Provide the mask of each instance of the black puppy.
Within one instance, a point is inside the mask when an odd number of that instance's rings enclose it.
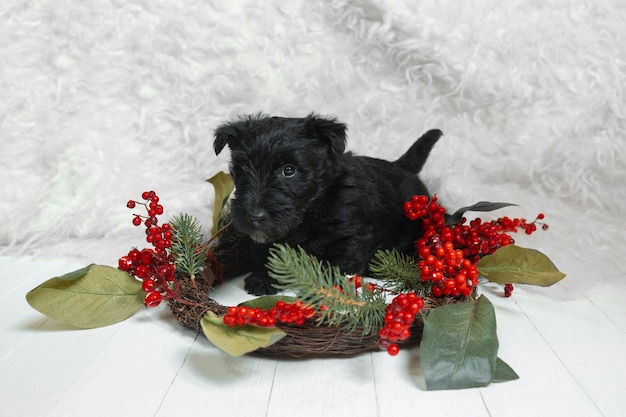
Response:
[[[429,194],[427,189],[417,176],[434,145],[442,134],[440,130],[431,130],[417,140],[405,154],[394,162],[344,153],[346,142],[346,126],[331,118],[323,118],[312,114],[304,118],[267,117],[262,115],[247,116],[220,126],[215,133],[214,149],[218,155],[227,144],[231,151],[230,171],[236,188],[232,202],[232,216],[234,228],[248,241],[247,255],[237,261],[239,266],[226,271],[225,276],[253,272],[245,281],[245,290],[256,295],[277,293],[273,279],[268,277],[265,265],[269,247],[278,242],[301,247],[310,254],[338,266],[345,273],[365,274],[370,261],[377,250],[393,248],[411,254],[422,224],[407,219],[403,212],[403,203],[415,195]]]

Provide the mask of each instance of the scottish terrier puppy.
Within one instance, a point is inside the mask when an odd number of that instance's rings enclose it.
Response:
[[[403,213],[403,203],[412,196],[428,194],[427,188],[417,176],[433,147],[442,134],[438,129],[429,131],[416,141],[404,155],[394,162],[346,153],[346,126],[332,118],[325,118],[312,114],[303,118],[266,117],[262,115],[246,116],[218,127],[215,133],[214,148],[217,155],[228,145],[231,152],[230,170],[235,186],[234,199],[230,202],[234,229],[240,235],[239,244],[246,248],[238,252],[236,266],[224,270],[225,277],[251,272],[245,280],[245,290],[256,295],[276,293],[275,280],[269,277],[265,265],[269,249],[273,243],[285,243],[295,247],[300,246],[308,253],[339,267],[345,273],[366,274],[370,261],[377,250],[395,248],[402,252],[414,254],[414,242],[420,235],[421,223],[408,220]]]

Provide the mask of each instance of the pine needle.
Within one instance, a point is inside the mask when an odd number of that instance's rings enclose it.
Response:
[[[332,326],[343,326],[349,331],[354,331],[362,325],[364,334],[369,334],[382,327],[386,308],[385,295],[382,291],[365,288],[358,292],[355,287],[341,271],[338,267],[323,263],[313,256],[308,255],[301,247],[295,249],[285,245],[276,244],[270,251],[268,262],[269,275],[278,281],[279,289],[295,292],[298,298],[306,304],[313,305],[322,312],[319,324],[325,323]]]
[[[176,270],[191,277],[192,280],[203,269],[207,258],[208,250],[208,246],[203,243],[203,237],[200,224],[194,216],[182,213],[175,216],[171,219],[170,224],[173,230],[173,236],[171,250],[172,255],[174,259]]]
[[[421,280],[421,273],[414,258],[408,255],[399,252],[395,249],[390,250],[382,250],[377,252],[369,267],[372,274],[375,278],[385,281],[388,287],[395,292],[416,291],[422,295],[428,291],[428,286]]]

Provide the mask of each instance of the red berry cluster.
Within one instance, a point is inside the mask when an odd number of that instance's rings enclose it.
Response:
[[[526,219],[503,217],[488,222],[484,222],[479,218],[470,221],[468,225],[464,224],[464,221],[448,227],[454,236],[454,243],[456,247],[462,248],[465,256],[475,263],[483,256],[494,253],[498,249],[504,246],[515,243],[515,241],[507,232],[516,232],[521,228],[528,236],[537,230],[538,220],[544,219],[544,214],[540,213],[533,222],[528,223]],[[544,231],[549,227],[545,224],[541,224]]]
[[[146,191],[142,193],[143,202],[132,200],[128,201],[127,207],[133,209],[138,205],[143,205],[147,212],[147,217],[136,213],[133,218],[133,224],[137,226],[143,224],[146,228],[146,241],[154,247],[141,250],[134,248],[129,251],[127,255],[121,257],[118,261],[118,268],[129,273],[142,281],[142,288],[146,293],[144,304],[149,307],[157,307],[163,299],[168,299],[176,296],[178,288],[175,278],[175,271],[174,262],[170,252],[172,233],[168,223],[164,223],[159,227],[157,216],[163,214],[163,207],[159,203],[159,198],[154,191]]]
[[[414,292],[398,294],[386,308],[386,312],[384,320],[384,325],[380,332],[379,348],[387,351],[390,355],[394,356],[398,354],[399,350],[398,341],[404,341],[409,338],[411,334],[410,327],[416,316],[424,305],[424,300]]]
[[[282,301],[278,301],[273,308],[267,309],[254,308],[242,306],[229,307],[226,314],[223,318],[224,325],[233,326],[241,326],[249,324],[266,327],[270,327],[274,326],[278,323],[293,323],[297,325],[303,325],[306,320],[315,316],[316,312],[313,308],[304,305],[301,301],[297,301],[292,304]]]
[[[422,281],[432,283],[431,293],[434,297],[447,296],[457,297],[461,295],[469,296],[474,288],[478,283],[478,272],[474,263],[465,258],[464,252],[453,244],[454,240],[454,231],[445,225],[445,209],[438,204],[436,195],[429,200],[427,196],[414,196],[414,197],[404,205],[405,213],[412,220],[423,218],[424,235],[416,241],[417,253],[419,257],[418,265]]]
[[[405,215],[412,220],[423,219],[424,234],[416,243],[417,254],[420,259],[418,263],[422,280],[426,282],[432,282],[431,292],[434,297],[469,295],[478,282],[478,272],[475,265],[483,256],[494,253],[499,248],[514,243],[514,239],[504,232],[516,232],[518,228],[523,228],[528,235],[536,230],[537,221],[545,217],[540,213],[533,222],[529,223],[524,219],[512,219],[504,217],[486,223],[478,218],[465,225],[465,219],[458,223],[448,226],[445,223],[446,210],[438,204],[436,195],[429,199],[426,195],[415,196],[404,204]],[[513,289],[511,284],[505,288],[505,293],[509,295]],[[541,228],[548,229],[545,223]]]
[[[146,228],[146,241],[154,246],[156,252],[162,252],[171,247],[172,232],[168,223],[164,223],[162,226],[158,226],[158,216],[163,214],[163,207],[159,202],[159,198],[154,191],[143,191],[142,196],[144,202],[129,200],[127,204],[128,209],[133,209],[138,205],[144,205],[148,216],[143,216],[139,214],[135,214],[133,218],[133,225],[138,226],[144,224]]]

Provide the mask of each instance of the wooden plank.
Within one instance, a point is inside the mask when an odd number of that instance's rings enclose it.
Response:
[[[408,349],[403,349],[396,357],[391,357],[385,352],[373,353],[373,366],[376,383],[376,395],[381,417],[394,416],[400,417],[410,415],[455,416],[463,415],[474,416],[489,416],[479,392],[477,389],[471,389],[451,391],[426,391],[425,383],[420,362],[419,347]]]
[[[624,375],[626,368],[626,334],[595,305],[586,299],[563,302],[556,302],[552,300],[520,293],[515,299],[554,353],[604,416],[622,416],[626,410],[626,397],[623,393],[626,389],[626,379]],[[605,292],[602,297],[606,304],[619,304],[623,302],[618,293]]]
[[[87,330],[71,329],[60,323],[49,320],[29,338],[0,360],[0,401],[5,415],[54,416],[79,415],[119,415],[152,416],[176,374],[193,339],[179,336],[175,327],[179,325],[172,320],[168,322],[154,315],[155,311],[144,311],[128,321],[103,328]],[[37,400],[24,400],[25,396]]]
[[[0,406],[3,415],[94,415],[126,415],[129,411],[136,416],[152,416],[184,359],[184,354],[193,342],[193,337],[180,337],[180,328],[165,306],[152,310],[143,310],[127,321],[99,329],[79,330],[47,318],[31,308],[24,298],[26,292],[47,279],[76,269],[82,265],[64,261],[40,261],[27,258],[5,258],[0,259],[3,272],[2,283],[11,289],[9,296],[4,295],[0,304],[0,330],[3,336],[0,340]]]
[[[604,313],[607,317],[611,321],[624,332],[626,332],[626,289],[614,287],[606,287],[604,288],[592,291],[584,296],[598,309]]]
[[[253,357],[254,356],[232,357],[222,352],[210,344],[203,335],[200,334],[186,356],[185,361],[174,379],[159,408],[156,417],[176,417],[190,415],[208,415],[257,417],[266,415],[277,364],[277,359]]]
[[[27,258],[0,257],[0,271],[2,271],[0,282],[5,290],[0,295],[0,333],[2,337],[0,341],[0,359],[17,346],[45,323],[49,319],[31,308],[26,301],[25,296],[27,292],[49,278],[69,272],[78,268],[75,263],[64,261],[37,261]]]
[[[517,371],[522,379],[493,385],[483,388],[452,391],[425,391],[425,384],[420,366],[418,349],[404,350],[396,358],[384,355],[374,357],[378,401],[383,415],[404,415],[407,409],[418,409],[425,414],[458,416],[460,404],[468,415],[511,416],[545,415],[566,416],[576,415],[597,416],[601,415],[594,403],[552,350],[514,300],[503,298],[499,287],[497,292],[491,291],[487,294],[496,309],[500,346],[499,355]]]
[[[371,357],[368,353],[349,358],[316,358],[291,360],[287,359],[279,361],[271,393],[271,399],[267,413],[268,417],[279,417],[292,415],[306,417],[316,417],[325,415],[340,416],[355,416],[366,417],[378,415],[375,382],[373,377]]]
[[[491,416],[520,416],[539,415],[562,416],[582,415],[587,416],[601,416],[600,412],[593,401],[563,363],[560,358],[538,330],[535,324],[535,314],[531,319],[518,303],[521,298],[523,304],[541,296],[534,295],[523,295],[521,289],[516,289],[512,298],[503,298],[501,286],[483,288],[495,308],[498,325],[498,336],[500,344],[499,356],[513,368],[521,376],[519,380],[491,385],[480,390]],[[560,320],[563,316],[559,303],[545,299],[543,304],[537,305],[536,317],[543,317],[547,320]],[[574,339],[578,336],[574,333],[568,337]]]

